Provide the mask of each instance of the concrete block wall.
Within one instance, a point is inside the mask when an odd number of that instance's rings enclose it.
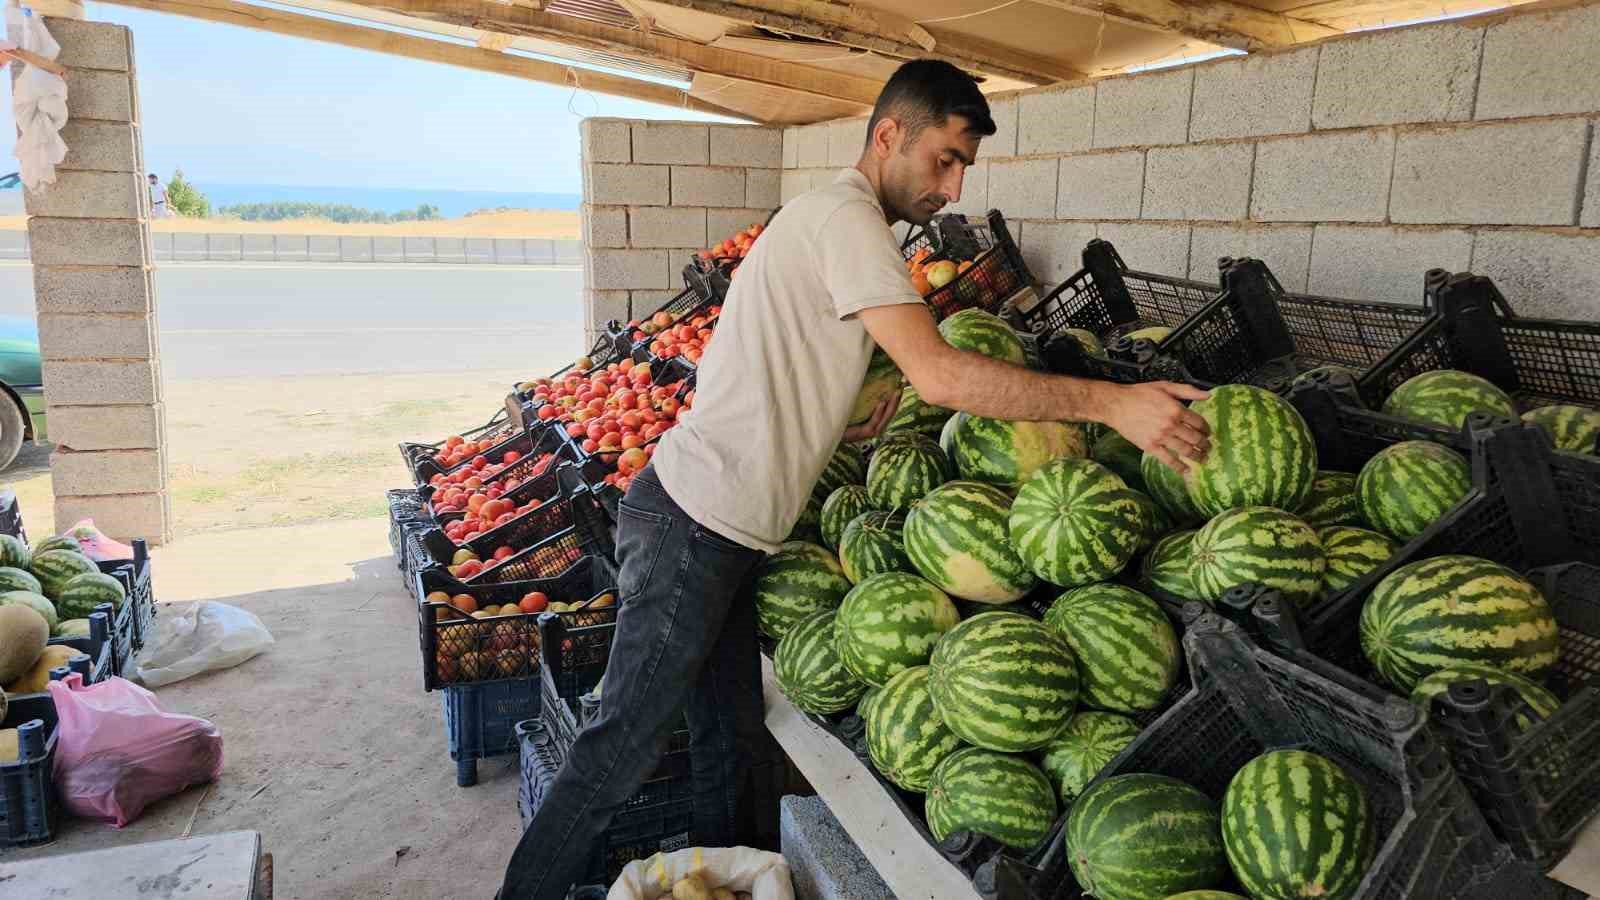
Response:
[[[1082,245],[1095,236],[1112,240],[1130,267],[1212,281],[1219,255],[1253,255],[1265,260],[1289,290],[1364,299],[1420,303],[1423,273],[1432,266],[1490,275],[1524,315],[1600,319],[1600,71],[1593,54],[1600,41],[1600,2],[1553,9],[1504,13],[1334,38],[1310,45],[1180,68],[991,96],[999,133],[984,141],[955,211],[1002,210],[1036,276],[1052,285],[1080,269]],[[845,161],[833,135],[861,133],[861,119],[788,128],[784,135],[781,195],[786,200],[832,178]]]
[[[781,200],[783,159],[798,152],[779,128],[593,118],[580,123],[583,174],[584,298],[589,342],[594,342],[606,321],[644,317],[683,290],[682,270],[694,253],[754,223],[763,222]],[[827,156],[826,137],[820,151]]]
[[[51,457],[55,520],[64,527],[90,516],[104,532],[120,539],[143,538],[157,544],[170,538],[163,391],[159,363],[155,297],[151,277],[151,247],[132,38],[126,26],[51,17],[46,25],[62,47],[58,60],[69,69],[68,124],[62,133],[70,148],[53,185],[25,195],[49,434],[56,447]]]

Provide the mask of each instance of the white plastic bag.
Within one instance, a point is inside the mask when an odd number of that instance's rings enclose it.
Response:
[[[789,867],[783,855],[745,847],[725,848],[696,848],[675,851],[628,863],[608,892],[606,900],[653,900],[671,894],[674,883],[689,874],[698,874],[708,888],[725,887],[732,891],[750,893],[753,900],[795,900]]]
[[[148,641],[136,664],[134,679],[150,687],[172,683],[203,672],[235,666],[262,652],[274,643],[273,637],[258,617],[243,609],[214,601],[162,604],[153,641]]]

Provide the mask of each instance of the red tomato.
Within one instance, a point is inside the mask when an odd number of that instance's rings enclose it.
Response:
[[[500,546],[494,553],[493,558],[498,561],[502,561],[515,554],[515,550],[508,546]]]

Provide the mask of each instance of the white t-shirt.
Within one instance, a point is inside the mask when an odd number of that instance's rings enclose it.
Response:
[[[866,177],[851,167],[829,186],[802,195],[783,207],[742,262],[699,370],[694,409],[666,434],[653,458],[656,474],[673,500],[701,525],[747,547],[775,552],[802,513],[813,486],[840,441],[875,344],[854,314],[870,307],[923,302],[911,284],[895,238]]]

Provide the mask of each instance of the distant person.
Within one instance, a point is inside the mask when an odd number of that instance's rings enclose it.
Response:
[[[152,218],[165,218],[170,217],[170,213],[167,192],[156,174],[152,173],[148,175],[151,204]]]

